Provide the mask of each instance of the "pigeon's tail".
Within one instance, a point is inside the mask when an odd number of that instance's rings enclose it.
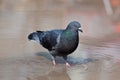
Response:
[[[42,40],[44,36],[44,33],[46,32],[42,31],[36,31],[37,35],[38,39],[39,37],[39,41],[42,45]]]
[[[35,31],[38,33],[43,33],[43,31]]]
[[[43,39],[44,31],[36,31],[38,37],[41,42],[42,37]]]
[[[35,32],[34,32],[30,34],[29,34],[28,38],[29,40],[33,40],[39,42],[39,44],[43,34],[43,31],[37,31]]]

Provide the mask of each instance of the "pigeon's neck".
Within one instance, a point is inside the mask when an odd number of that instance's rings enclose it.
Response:
[[[63,34],[64,38],[71,39],[74,37],[75,37],[79,34],[78,33],[77,31],[73,31],[73,30],[72,30],[69,29],[65,30]]]

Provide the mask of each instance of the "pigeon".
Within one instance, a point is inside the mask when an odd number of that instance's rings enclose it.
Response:
[[[66,66],[70,66],[70,65],[67,60],[67,56],[73,52],[75,51],[78,46],[79,42],[79,35],[78,31],[83,32],[81,28],[81,24],[80,23],[76,21],[74,21],[70,22],[67,26],[66,29],[57,29],[46,31],[38,31],[40,30],[31,33],[28,35],[28,39],[31,40],[33,40],[37,42],[42,45],[42,46],[48,50],[52,57],[51,57],[53,65],[56,65],[55,58],[57,56],[63,57],[63,58],[65,61]]]

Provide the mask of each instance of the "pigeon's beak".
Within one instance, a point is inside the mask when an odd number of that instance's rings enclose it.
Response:
[[[84,31],[80,28],[77,29],[82,32]]]

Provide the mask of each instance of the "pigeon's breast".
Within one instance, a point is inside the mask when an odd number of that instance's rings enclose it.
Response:
[[[74,50],[75,52],[75,50],[77,47],[79,42],[79,38],[77,32],[76,34],[62,35],[61,36],[60,41],[57,47],[57,52],[61,54],[67,54],[65,55],[72,53]]]

